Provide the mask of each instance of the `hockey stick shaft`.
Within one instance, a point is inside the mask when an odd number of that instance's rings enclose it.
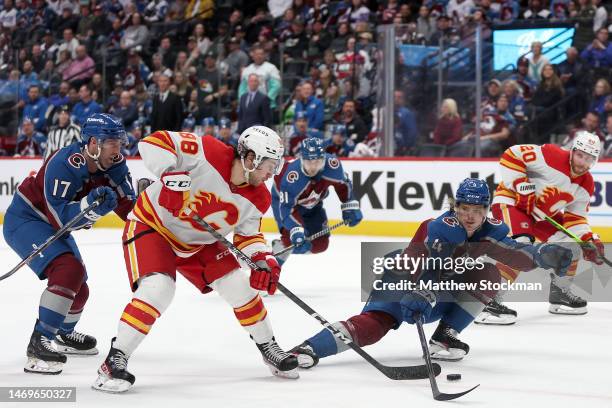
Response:
[[[464,392],[453,394],[448,394],[440,392],[437,383],[430,354],[425,335],[422,321],[422,317],[420,313],[415,313],[414,318],[418,333],[423,353],[423,357],[427,366],[432,393],[435,400],[442,401],[452,400],[460,397],[470,392],[479,386],[478,385]]]
[[[95,200],[87,207],[80,212],[72,219],[58,230],[55,234],[50,237],[41,245],[34,250],[28,257],[24,259],[6,274],[0,276],[0,281],[9,277],[19,270],[20,268],[29,263],[33,259],[41,253],[53,243],[67,232],[71,228],[75,225],[90,211],[96,208],[103,201],[104,197],[100,197]]]
[[[596,250],[595,246],[589,242],[586,242],[580,239],[577,235],[570,231],[562,225],[552,218],[546,215],[543,217],[556,228],[571,238],[576,242],[582,247],[587,247]],[[598,255],[608,266],[612,266],[612,262],[603,256],[602,255]]]
[[[337,338],[343,342],[390,379],[398,380],[417,379],[427,378],[427,372],[424,366],[420,365],[416,366],[394,367],[384,366],[372,357],[319,314],[296,295],[278,281],[277,288],[288,298],[318,321]],[[184,209],[185,214],[189,216],[229,250],[238,258],[246,263],[251,269],[260,270],[260,267],[249,257],[188,207]],[[437,366],[438,373],[442,370]]]
[[[346,221],[342,221],[342,222],[329,226],[314,234],[306,238],[307,241],[312,241],[323,236],[328,234],[332,231],[338,228],[347,224]],[[291,245],[272,255],[276,257],[284,254],[294,249],[296,245]]]

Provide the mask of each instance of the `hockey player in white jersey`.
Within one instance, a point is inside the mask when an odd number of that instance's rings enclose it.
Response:
[[[126,370],[129,358],[170,303],[174,295],[177,270],[204,294],[214,290],[233,308],[236,318],[255,342],[272,374],[287,378],[298,378],[296,357],[282,350],[276,342],[259,289],[274,295],[281,270],[259,229],[262,216],[270,206],[271,196],[264,182],[279,172],[283,163],[283,149],[280,137],[270,128],[255,125],[242,132],[236,149],[210,136],[198,137],[192,133],[157,131],[139,142],[139,150],[146,167],[159,178],[140,195],[124,229],[123,242],[125,260],[133,297],[122,313],[117,335],[93,385],[94,389],[110,392],[125,392],[134,384],[135,377]],[[249,277],[242,272],[234,255],[197,224],[185,211],[187,207],[210,224],[223,235],[233,232],[234,244],[253,259],[262,270],[252,270]]]
[[[587,219],[590,200],[594,190],[594,181],[589,171],[596,163],[601,150],[601,143],[597,136],[583,130],[577,134],[572,147],[569,151],[553,144],[537,145],[516,145],[507,149],[500,159],[500,171],[502,179],[495,193],[492,206],[493,217],[504,221],[510,228],[510,235],[516,240],[526,242],[552,242],[569,241],[565,234],[558,230],[549,222],[544,219],[548,215],[584,241],[591,241],[592,247],[582,247],[582,258],[599,265],[603,263],[600,257],[604,255],[604,246],[598,236],[592,232]],[[587,301],[571,292],[570,287],[577,268],[579,254],[578,250],[565,279],[557,279],[551,282],[549,301],[549,312],[556,314],[587,314]],[[490,303],[474,322],[484,324],[511,324],[516,321],[517,312],[500,303],[499,299]],[[515,281],[519,271],[503,266],[499,269],[508,281]]]

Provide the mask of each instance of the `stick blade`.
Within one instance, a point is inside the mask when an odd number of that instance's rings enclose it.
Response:
[[[428,371],[426,365],[414,365],[416,366],[393,367],[384,367],[383,371],[386,376],[391,379],[396,380],[411,380],[428,379],[429,377]],[[439,364],[433,362],[432,366],[436,377],[441,373],[441,368]]]
[[[472,388],[463,392],[459,393],[451,394],[443,393],[439,393],[435,395],[434,394],[434,399],[440,401],[447,401],[456,399],[462,396],[467,394],[477,388],[481,384],[478,384]]]

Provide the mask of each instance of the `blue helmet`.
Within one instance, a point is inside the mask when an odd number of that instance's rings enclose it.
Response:
[[[340,134],[344,137],[346,137],[346,126],[344,125],[336,125],[332,127],[332,135],[339,134]]]
[[[462,203],[489,206],[490,196],[489,188],[486,181],[475,178],[465,178],[460,184],[455,197],[456,204]]]
[[[182,124],[182,129],[185,130],[192,130],[195,128],[196,122],[195,118],[191,117],[193,116],[187,116],[189,117],[185,118]]]
[[[88,144],[91,137],[96,138],[99,144],[103,144],[107,140],[120,140],[123,145],[127,145],[128,143],[127,135],[124,127],[120,119],[113,115],[105,113],[96,113],[91,115],[87,118],[82,126],[81,134],[82,136],[83,144]]]
[[[216,123],[214,118],[212,117],[205,117],[202,121],[202,126],[215,126]]]
[[[228,118],[224,117],[221,117],[219,121],[219,127],[222,128],[231,128],[231,122]]]
[[[301,144],[301,150],[300,148],[301,157],[306,160],[314,160],[319,159],[324,157],[325,153],[324,145],[323,140],[315,137],[311,137],[303,140]]]

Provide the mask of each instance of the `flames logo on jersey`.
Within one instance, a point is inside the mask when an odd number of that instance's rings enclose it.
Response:
[[[199,190],[189,202],[187,206],[197,213],[203,219],[207,222],[216,230],[222,229],[224,226],[219,224],[224,221],[230,228],[237,223],[239,219],[239,210],[233,203],[222,201],[216,194]],[[193,228],[202,231],[207,231],[189,217],[182,210],[179,219],[189,222]]]
[[[547,215],[552,216],[561,210],[571,202],[572,202],[574,198],[569,192],[562,191],[557,187],[552,187],[550,186],[545,188],[536,200],[536,207],[546,213]]]

